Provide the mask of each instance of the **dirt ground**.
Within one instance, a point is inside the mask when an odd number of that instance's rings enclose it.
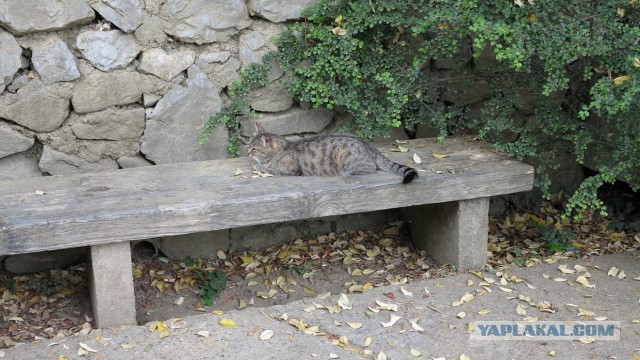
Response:
[[[185,259],[181,261],[171,261],[142,244],[133,248],[133,267],[138,323],[142,324],[208,312],[218,313],[248,307],[264,307],[328,294],[365,292],[375,287],[402,284],[418,279],[445,277],[458,271],[447,264],[436,264],[423,253],[416,250],[409,241],[407,232],[400,222],[381,229],[323,235],[241,254],[219,254],[216,259]],[[627,251],[640,248],[640,233],[625,224],[634,224],[639,217],[625,213],[609,218],[587,217],[579,221],[562,217],[561,204],[551,202],[534,211],[512,212],[490,220],[488,254],[485,272],[494,272],[510,266],[531,267],[539,264]],[[88,291],[86,264],[81,264],[73,267],[23,275],[0,273],[0,348],[11,347],[18,343],[92,331],[93,322]],[[210,274],[225,274],[226,283],[218,277],[206,282]],[[203,288],[214,295],[200,294]],[[619,226],[620,218],[628,229]]]

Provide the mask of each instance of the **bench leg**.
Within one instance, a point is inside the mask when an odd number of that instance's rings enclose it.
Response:
[[[486,261],[488,238],[488,220],[489,198],[470,199],[452,202],[415,206],[408,209],[411,222],[411,234],[413,242],[418,248],[426,251],[437,263],[447,263],[455,265],[460,269],[464,269],[483,266]]]
[[[91,246],[89,259],[90,267],[89,275],[90,283],[90,292],[96,327],[101,328],[122,325],[136,325],[136,318],[135,301],[132,268],[130,242],[119,242],[119,243]]]

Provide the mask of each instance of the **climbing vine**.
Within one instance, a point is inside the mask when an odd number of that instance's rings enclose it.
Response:
[[[597,198],[597,190],[603,184],[624,178],[636,191],[640,186],[640,26],[640,2],[636,0],[507,0],[493,1],[471,0],[450,1],[444,0],[319,0],[316,5],[308,9],[303,20],[292,24],[277,40],[278,48],[261,64],[243,71],[242,80],[228,89],[233,100],[208,123],[201,141],[216,123],[225,123],[231,131],[230,151],[236,155],[240,139],[238,133],[241,118],[251,113],[242,97],[254,86],[267,85],[268,62],[276,61],[287,75],[281,85],[294,94],[297,100],[309,102],[312,106],[345,109],[352,117],[353,132],[366,137],[386,133],[390,127],[403,126],[411,132],[418,123],[434,126],[443,136],[463,132],[473,132],[499,149],[519,159],[537,158],[537,185],[546,193],[550,184],[548,174],[559,166],[557,159],[560,153],[571,154],[578,163],[587,163],[600,173],[587,179],[570,198],[567,210],[579,214],[590,208],[605,213],[604,203]],[[470,89],[479,88],[489,94],[483,101],[467,101]]]

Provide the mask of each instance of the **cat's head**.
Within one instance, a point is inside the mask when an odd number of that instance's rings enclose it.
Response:
[[[252,140],[249,145],[248,154],[251,157],[259,164],[264,164],[275,155],[285,150],[288,145],[288,141],[283,137],[279,135],[265,132],[264,128],[258,123],[256,125],[257,135]]]

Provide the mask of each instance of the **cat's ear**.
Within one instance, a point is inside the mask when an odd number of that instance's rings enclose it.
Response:
[[[261,134],[266,132],[265,130],[260,123],[256,122],[255,125],[257,134]]]

